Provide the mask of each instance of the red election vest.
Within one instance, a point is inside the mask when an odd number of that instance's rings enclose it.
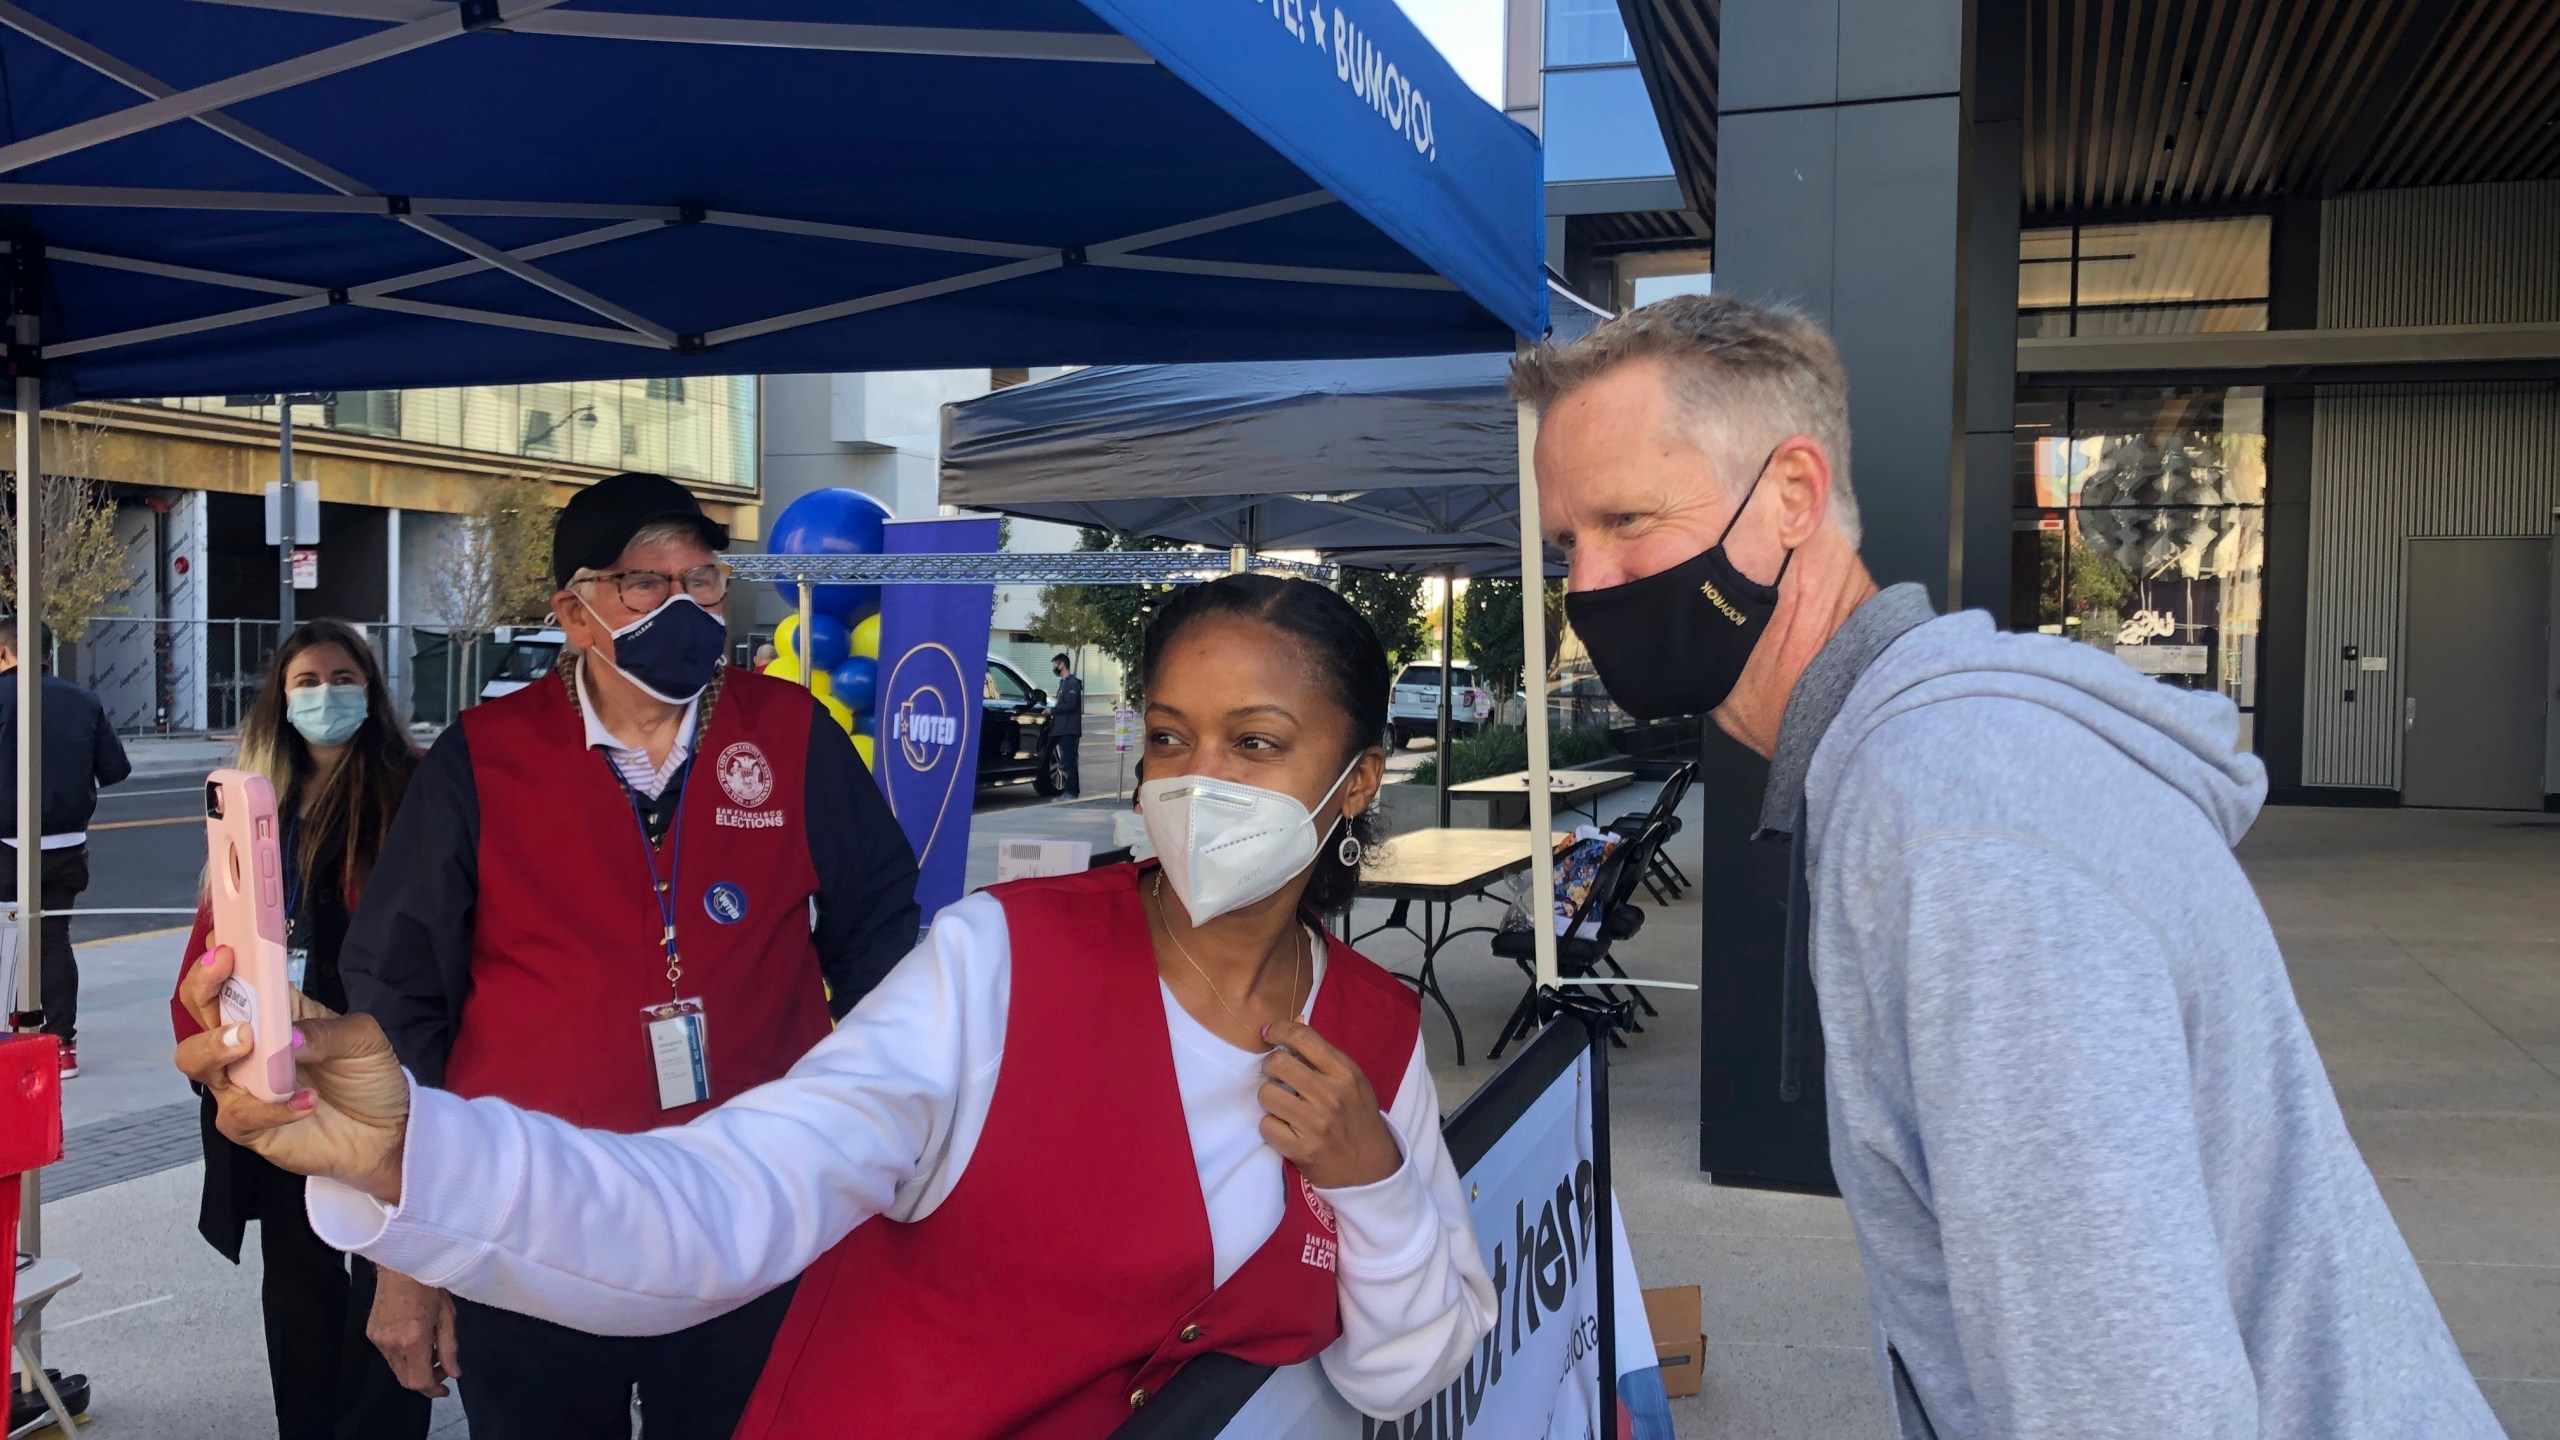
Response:
[[[566,670],[463,713],[479,811],[478,883],[466,993],[446,1071],[446,1088],[465,1097],[492,1096],[587,1127],[626,1133],[685,1122],[720,1101],[781,1076],[830,1030],[808,908],[817,887],[805,826],[806,758],[814,706],[801,688],[731,667],[705,692],[679,809],[681,856],[674,825],[656,849],[657,875],[671,880],[683,996],[704,1002],[710,1102],[661,1110],[643,1009],[669,1000],[660,912],[634,806],[606,754],[588,748]]]
[[[1007,914],[1012,965],[1005,1049],[984,1128],[959,1182],[934,1212],[912,1223],[870,1219],[807,1270],[737,1434],[739,1440],[934,1436],[938,1440],[1101,1440],[1197,1353],[1219,1352],[1274,1366],[1310,1359],[1341,1334],[1332,1211],[1285,1161],[1286,1210],[1274,1234],[1222,1285],[1213,1284],[1213,1249],[1137,882],[1153,871],[1119,866],[994,888]],[[1359,1064],[1388,1109],[1419,1037],[1418,997],[1408,987],[1340,942],[1331,942],[1312,1027]]]

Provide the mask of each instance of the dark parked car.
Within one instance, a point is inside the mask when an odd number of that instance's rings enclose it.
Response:
[[[1039,795],[1052,796],[1064,790],[1063,775],[1048,739],[1047,692],[1034,687],[1007,662],[989,658],[982,695],[982,741],[977,781],[982,785],[1030,779]]]

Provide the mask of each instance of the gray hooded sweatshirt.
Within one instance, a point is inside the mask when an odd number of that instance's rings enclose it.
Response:
[[[2263,766],[2237,747],[2237,715],[2227,699],[2157,684],[2096,649],[2051,637],[2000,633],[1979,613],[1931,619],[1916,587],[1897,587],[1859,609],[1790,702],[1773,771],[1772,816],[1793,823],[1792,795],[1802,795],[1813,977],[1825,1043],[1832,1160],[1861,1248],[1880,1358],[1905,1437],[2456,1439],[2501,1434],[2343,1121],[2258,899],[2231,852],[2264,801]]]

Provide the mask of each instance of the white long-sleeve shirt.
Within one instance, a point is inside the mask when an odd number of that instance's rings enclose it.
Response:
[[[469,1100],[413,1084],[401,1204],[389,1208],[350,1188],[319,1180],[307,1187],[309,1216],[322,1239],[407,1275],[483,1302],[599,1334],[663,1334],[715,1317],[792,1278],[867,1218],[914,1221],[932,1213],[964,1174],[988,1114],[1000,1072],[1010,993],[1010,934],[1001,904],[980,894],[946,908],[922,943],[784,1078],[738,1096],[686,1126],[632,1136],[589,1131],[491,1099]],[[1329,1379],[1352,1405],[1374,1416],[1401,1415],[1454,1378],[1494,1320],[1496,1300],[1440,1130],[1437,1098],[1418,1036],[1387,1117],[1403,1148],[1403,1166],[1372,1185],[1320,1191],[1337,1212],[1342,1336],[1320,1356]],[[1241,1051],[1207,1031],[1160,985],[1184,1113],[1212,1234],[1215,1279],[1222,1284],[1278,1227],[1286,1206],[1280,1157],[1259,1136],[1264,1054]],[[1317,986],[1323,982],[1323,946],[1314,942]]]

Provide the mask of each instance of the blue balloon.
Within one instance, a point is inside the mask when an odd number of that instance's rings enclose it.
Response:
[[[783,510],[765,537],[768,553],[779,555],[871,555],[883,552],[883,522],[891,517],[887,506],[872,497],[849,488],[829,488],[803,494]],[[850,626],[879,607],[878,586],[821,584],[814,586],[813,612]],[[799,585],[776,581],[776,589],[794,609],[799,605]]]
[[[813,673],[831,671],[850,657],[851,633],[848,625],[821,612],[811,614],[807,642],[809,653],[808,669]]]
[[[831,678],[835,696],[859,717],[867,715],[872,710],[876,689],[877,665],[873,658],[860,656],[850,656],[831,668]]]

